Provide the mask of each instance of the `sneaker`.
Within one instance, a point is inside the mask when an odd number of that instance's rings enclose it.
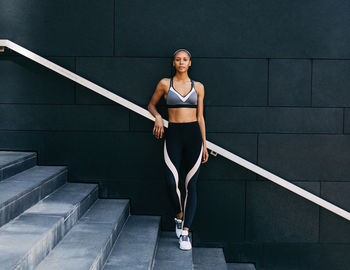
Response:
[[[188,232],[187,230],[183,230],[181,235],[179,241],[180,246],[179,246],[181,250],[191,250],[192,247],[191,242],[189,237]]]
[[[175,228],[176,234],[178,238],[180,237],[183,229],[183,221],[180,219],[175,218]]]

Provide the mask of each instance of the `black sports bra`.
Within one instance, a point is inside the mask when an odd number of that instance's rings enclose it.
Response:
[[[170,82],[170,86],[166,100],[167,107],[169,108],[188,107],[193,108],[197,108],[197,95],[196,91],[194,87],[194,83],[192,79],[191,80],[192,87],[190,92],[187,93],[187,95],[183,96],[173,88],[173,78],[171,78]]]

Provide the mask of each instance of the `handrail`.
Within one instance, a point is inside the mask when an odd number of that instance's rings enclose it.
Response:
[[[6,47],[58,73],[79,84],[86,87],[107,98],[155,122],[154,116],[147,110],[123,98],[68,70],[34,53],[9,40],[0,40],[0,47]],[[313,194],[270,172],[238,156],[215,144],[207,140],[207,148],[259,175],[267,179],[320,206],[350,221],[350,213],[347,211]],[[168,128],[168,120],[163,119],[164,126]]]

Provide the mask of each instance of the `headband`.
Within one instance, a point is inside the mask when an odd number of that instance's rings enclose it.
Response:
[[[174,56],[178,53],[176,52],[183,51],[184,51],[188,53],[191,59],[191,53],[187,50],[183,48],[181,49],[179,49],[174,52],[173,56]]]

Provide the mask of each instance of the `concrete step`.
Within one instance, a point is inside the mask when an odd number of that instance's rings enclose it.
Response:
[[[31,168],[21,172],[0,182],[0,227],[8,222],[49,194],[67,182],[67,170],[66,166],[35,166]]]
[[[265,268],[265,267],[263,268],[255,268],[258,270],[317,270],[332,269],[330,268],[321,268],[323,269],[315,268],[299,268],[291,267],[293,268],[285,267],[287,268],[281,267]],[[348,266],[343,266],[345,267],[341,269],[343,270],[349,270],[349,267]],[[340,268],[335,268],[338,269]]]
[[[202,248],[197,247],[193,248],[193,269],[198,270],[208,270],[212,269],[219,270],[227,270],[227,266],[226,262],[222,248]]]
[[[192,270],[192,250],[186,251],[179,249],[179,241],[176,236],[175,232],[161,232],[159,240],[156,254],[154,268],[152,269],[159,270],[176,270],[180,269],[185,270]],[[191,234],[190,236],[192,241]]]
[[[32,167],[36,165],[37,161],[37,154],[34,152],[26,152],[6,151],[0,151],[0,181],[1,181],[14,175]]]
[[[102,268],[126,220],[129,215],[129,200],[99,199],[88,209],[86,213],[49,254],[38,266],[35,270],[85,270],[94,269],[98,270]]]
[[[254,264],[246,263],[227,263],[227,269],[230,270],[256,270],[256,269]]]
[[[150,216],[129,216],[129,217],[120,234],[104,267],[103,270],[111,270],[115,269],[124,270],[132,270],[136,269],[141,270],[147,270],[152,269],[156,250],[159,232],[160,221],[160,217]]]
[[[77,221],[83,212],[97,199],[98,193],[98,186],[94,184],[67,183],[16,218],[0,228],[0,268],[5,270],[16,269],[32,269],[44,259],[50,251],[62,238],[71,228]]]

